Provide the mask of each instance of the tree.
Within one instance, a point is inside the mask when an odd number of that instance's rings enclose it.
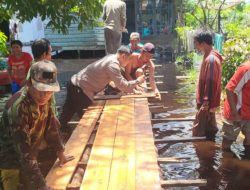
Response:
[[[185,25],[193,28],[202,27],[203,27],[215,30],[217,21],[220,14],[220,12],[225,4],[226,0],[183,0],[183,13],[185,15],[181,17],[185,20],[181,22],[185,24]]]
[[[104,0],[0,0],[0,20],[9,20],[14,13],[21,22],[26,21],[31,21],[35,17],[39,15],[44,21],[47,17],[49,20],[48,26],[55,30],[57,30],[60,32],[66,33],[67,29],[71,22],[78,23],[78,28],[82,29],[84,25],[92,25],[95,23],[96,19],[100,17],[102,10],[102,4]]]

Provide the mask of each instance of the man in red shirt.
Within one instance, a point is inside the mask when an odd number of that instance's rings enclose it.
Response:
[[[240,65],[228,83],[226,87],[226,91],[227,97],[224,103],[224,109],[223,113],[224,119],[223,127],[222,131],[224,132],[222,146],[223,150],[230,149],[231,144],[238,138],[240,131],[246,136],[243,143],[245,148],[246,157],[250,155],[250,99],[250,61]]]
[[[218,129],[216,124],[215,113],[216,108],[220,106],[221,84],[221,67],[222,57],[217,51],[213,49],[213,45],[212,34],[210,31],[203,29],[199,29],[194,36],[194,44],[196,49],[203,53],[204,53],[203,60],[201,65],[199,78],[197,86],[196,95],[196,100],[198,112],[197,112],[193,128],[193,136],[206,136],[207,139],[214,139],[215,134],[217,133]]]
[[[22,42],[18,40],[15,40],[11,42],[11,49],[12,53],[10,54],[8,58],[9,72],[12,82],[12,94],[16,93],[21,87],[25,85],[26,79],[27,74],[31,65],[32,60],[32,56],[28,53],[24,52],[22,52],[22,46],[23,46]]]

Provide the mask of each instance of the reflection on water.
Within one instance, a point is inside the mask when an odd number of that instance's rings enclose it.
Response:
[[[179,143],[173,143],[159,144],[157,145],[159,157],[169,157],[182,158],[187,161],[183,163],[174,163],[160,164],[161,169],[163,172],[163,177],[165,180],[170,179],[207,179],[207,185],[204,187],[172,187],[166,189],[177,190],[192,190],[196,189],[207,190],[246,190],[250,189],[250,184],[249,180],[250,172],[250,161],[241,157],[243,156],[242,152],[244,149],[242,145],[242,139],[238,138],[237,142],[232,145],[232,149],[235,153],[227,152],[223,152],[221,149],[222,135],[221,131],[219,131],[214,142],[210,141]],[[153,118],[181,118],[194,117],[196,112],[195,105],[195,92],[188,90],[194,88],[188,86],[193,84],[189,84],[181,81],[177,83],[176,90],[170,90],[168,94],[165,94],[162,100],[165,107],[166,107],[163,113],[154,113]],[[188,121],[179,121],[175,122],[170,122],[154,124],[154,133],[155,137],[160,139],[168,137],[171,138],[186,138],[191,137],[192,122]],[[217,127],[221,129],[221,125]]]

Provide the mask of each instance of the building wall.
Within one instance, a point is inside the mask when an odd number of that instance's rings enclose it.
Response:
[[[174,5],[173,0],[137,0],[136,2],[135,0],[136,14],[136,30],[140,33],[142,37],[153,36],[151,35],[167,34],[173,32],[174,28],[175,20],[175,16]]]

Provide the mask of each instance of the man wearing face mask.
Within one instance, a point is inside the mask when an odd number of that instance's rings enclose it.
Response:
[[[220,106],[221,84],[221,79],[222,71],[221,64],[223,59],[221,55],[217,51],[213,49],[212,33],[205,29],[199,29],[194,36],[194,45],[196,49],[204,54],[203,59],[200,70],[199,79],[197,84],[196,95],[196,100],[198,112],[197,112],[193,128],[193,136],[205,136],[209,139],[213,139],[218,130],[216,123],[215,114],[216,108]]]
[[[127,65],[127,61],[131,54],[131,50],[126,46],[122,46],[118,49],[116,54],[110,54],[99,60],[89,65],[85,68],[76,74],[72,76],[70,80],[67,85],[67,94],[65,102],[63,107],[63,111],[60,117],[60,122],[62,127],[62,131],[70,132],[70,129],[67,124],[75,113],[77,113],[79,117],[82,117],[83,109],[87,108],[92,102],[96,94],[104,89],[106,85],[113,81],[116,86],[120,91],[129,93],[136,92],[135,87],[140,84],[144,82],[144,75],[136,79],[137,80],[127,81],[122,75],[121,70],[122,66],[123,68]]]

